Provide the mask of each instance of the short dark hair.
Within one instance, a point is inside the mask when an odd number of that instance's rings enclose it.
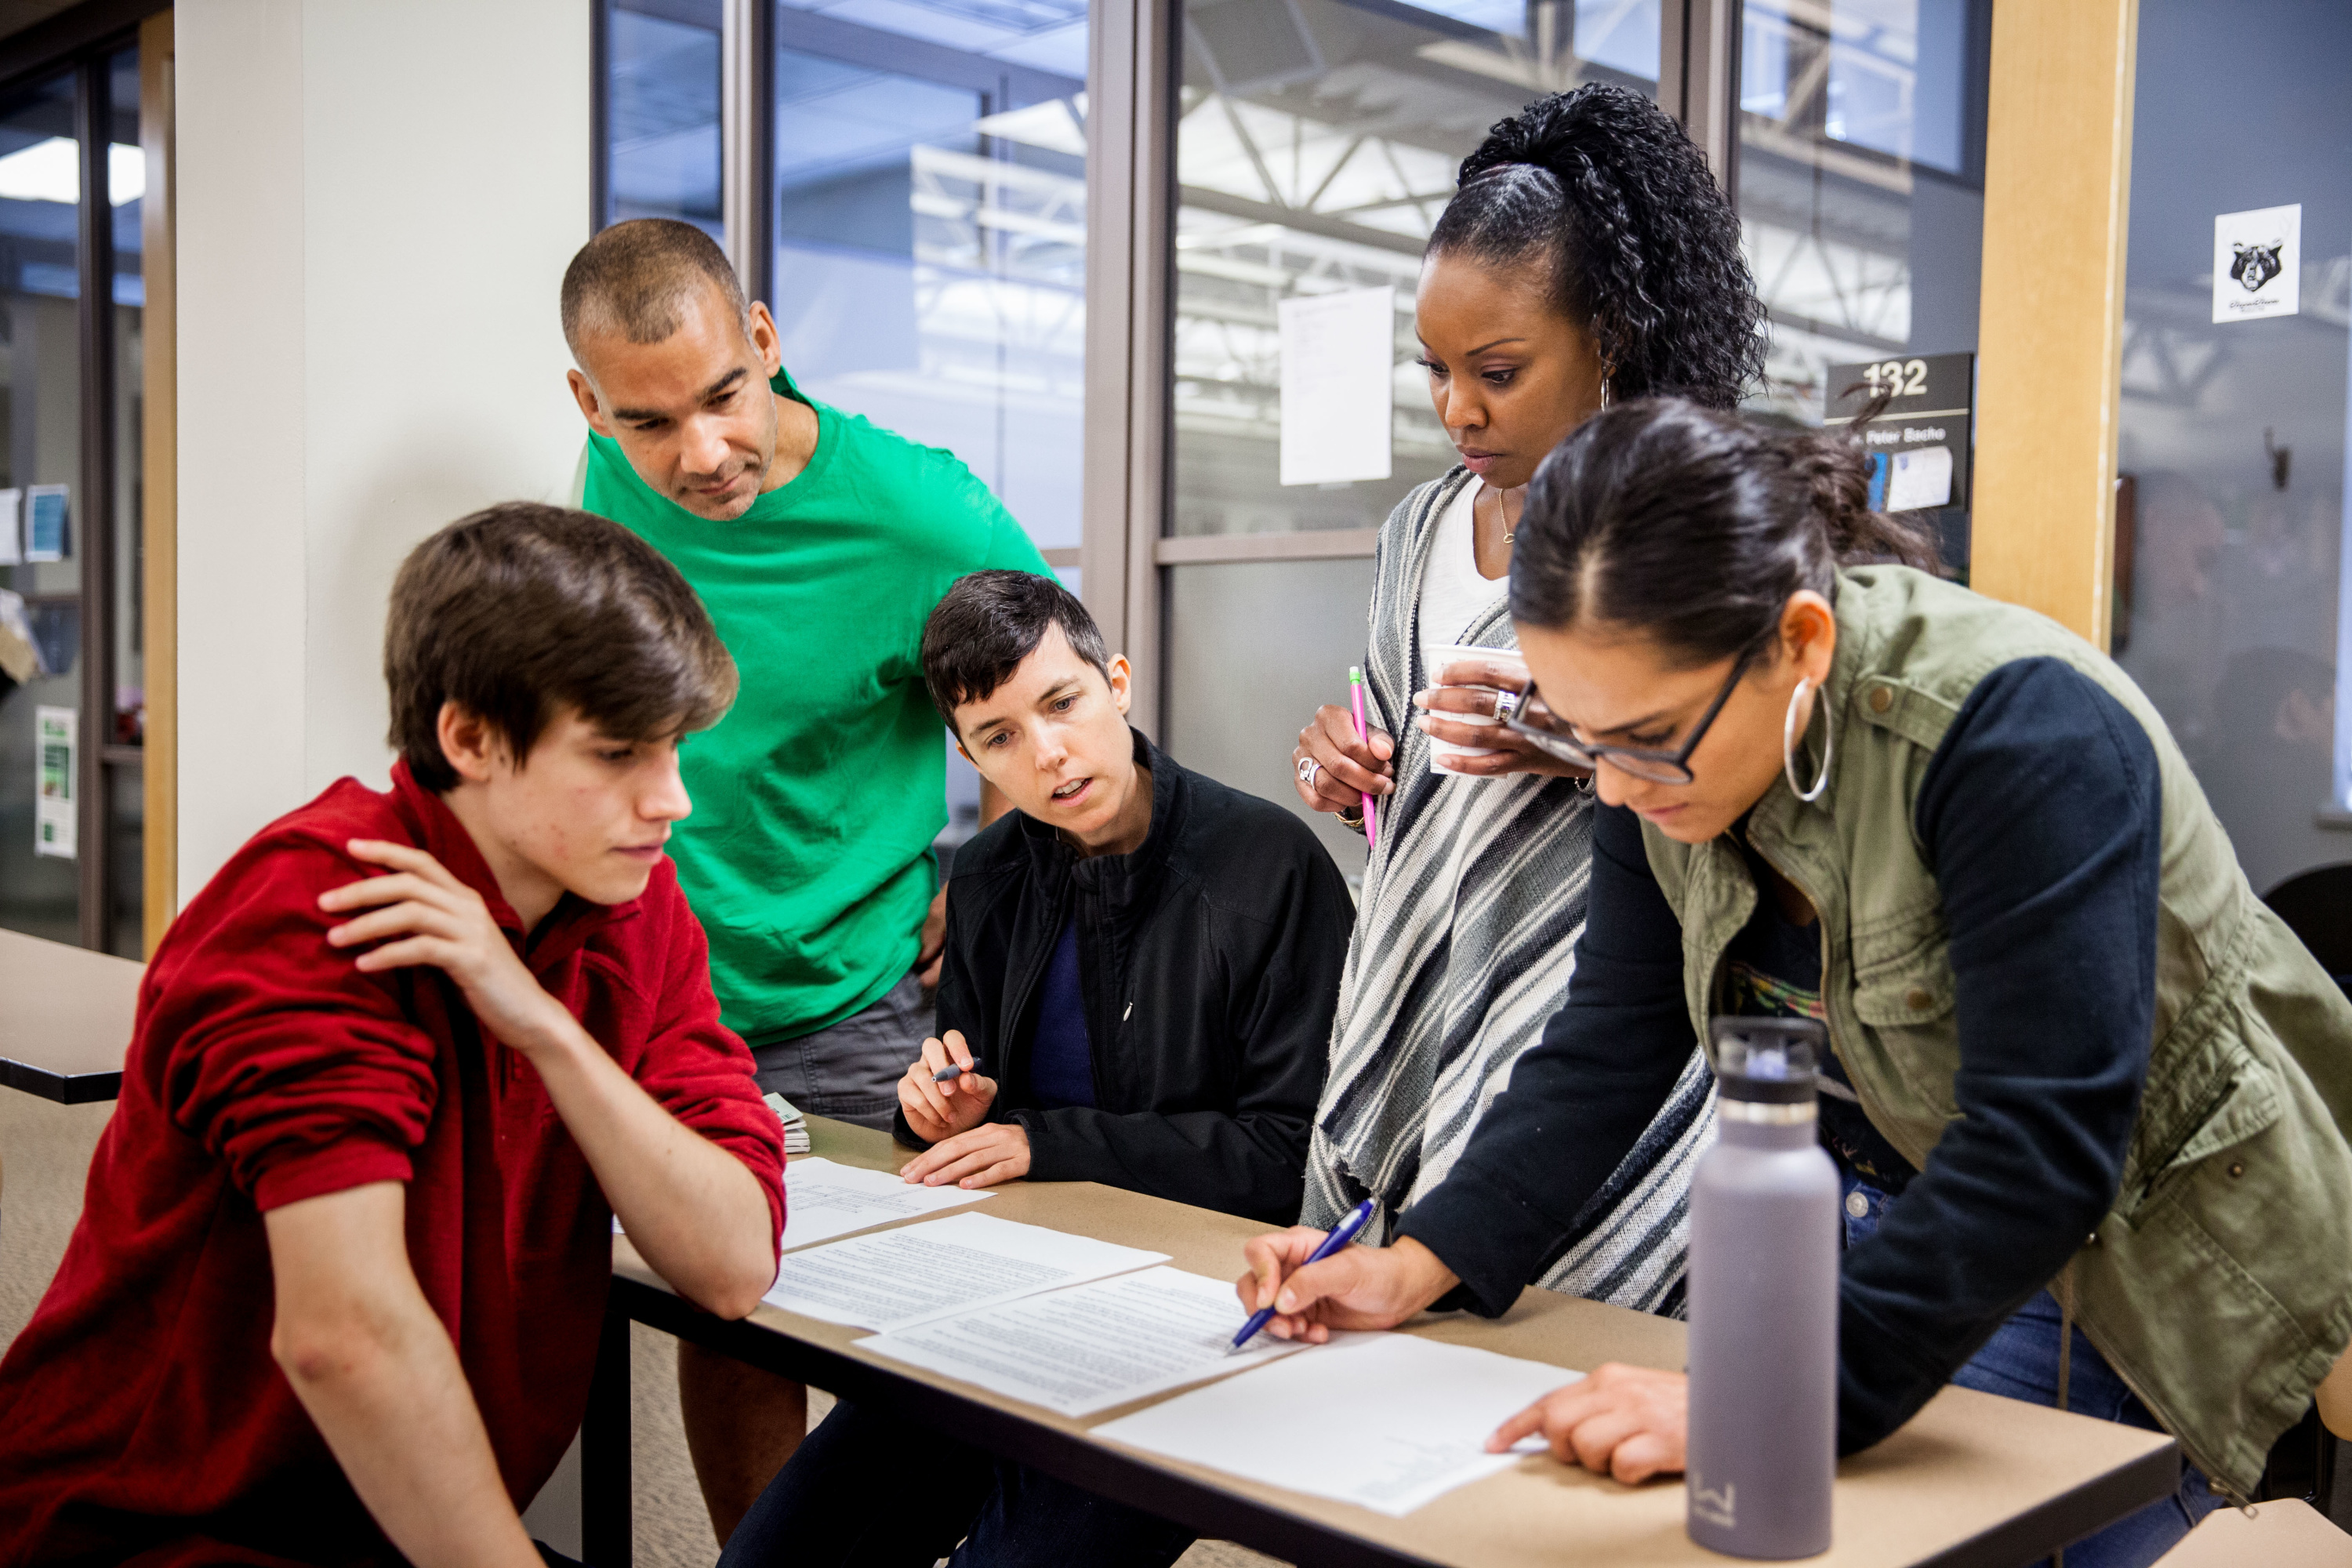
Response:
[[[704,287],[717,287],[732,312],[749,327],[748,303],[735,271],[716,242],[699,227],[675,219],[644,218],[619,222],[599,232],[574,256],[564,275],[561,296],[562,331],[577,362],[583,335],[614,333],[638,344],[661,342],[680,329],[683,303]]]
[[[479,510],[443,529],[411,551],[394,579],[385,630],[384,668],[392,714],[390,739],[421,786],[443,792],[457,782],[440,743],[437,721],[445,702],[455,701],[492,725],[520,763],[550,722],[568,706],[616,739],[650,740],[709,727],[725,714],[738,689],[736,668],[698,596],[673,565],[629,530],[584,512],[537,503],[509,502]]]
[[[1053,578],[1010,569],[974,572],[956,582],[930,613],[920,643],[920,663],[930,697],[951,734],[957,732],[954,710],[960,705],[984,700],[1009,680],[1021,662],[1037,648],[1050,626],[1060,626],[1073,650],[1108,679],[1109,657],[1099,628],[1081,602]]]
[[[1673,394],[1717,408],[1731,408],[1764,374],[1765,341],[1757,330],[1765,313],[1739,247],[1740,222],[1697,148],[1670,115],[1642,95],[1613,84],[1595,82],[1536,100],[1496,125],[1459,168],[1458,188],[1431,233],[1429,255],[1462,254],[1488,266],[1538,266],[1547,274],[1557,310],[1592,332],[1615,400]]]

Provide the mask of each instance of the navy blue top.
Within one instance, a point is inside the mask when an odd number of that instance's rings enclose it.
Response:
[[[1064,923],[1055,949],[1041,983],[1036,1023],[1028,1061],[1031,1103],[1037,1110],[1096,1107],[1090,1041],[1085,1014],[1074,912]]]
[[[2161,837],[2161,786],[2153,742],[2127,709],[2063,661],[2032,658],[1999,667],[1975,687],[1927,764],[1914,805],[1914,830],[1942,900],[1956,986],[1961,1065],[1952,1087],[1959,1112],[1873,1235],[1843,1253],[1841,1285],[1839,1446],[1846,1453],[1872,1445],[1908,1419],[2022,1302],[2054,1278],[2114,1203],[2146,1076],[2152,1037]],[[1667,1097],[1696,1044],[1684,994],[1681,928],[1648,867],[1638,820],[1626,809],[1596,810],[1589,911],[1565,1005],[1525,1054],[1446,1180],[1401,1216],[1398,1231],[1428,1245],[1464,1281],[1464,1304],[1495,1316],[1602,1215],[1583,1212]]]

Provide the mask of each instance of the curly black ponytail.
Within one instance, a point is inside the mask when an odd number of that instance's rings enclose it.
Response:
[[[1911,516],[1874,513],[1868,506],[1868,458],[1852,435],[1773,431],[1685,401],[1661,399],[1616,406],[1586,421],[1549,455],[1531,482],[1517,532],[1510,574],[1511,613],[1523,623],[1555,627],[1591,622],[1640,631],[1691,666],[1709,664],[1759,644],[1777,626],[1789,596],[1802,588],[1832,595],[1838,565],[1885,561],[1933,571],[1937,559],[1931,533]]]
[[[1675,394],[1717,408],[1731,408],[1763,372],[1764,343],[1757,330],[1764,313],[1738,246],[1739,223],[1696,147],[1665,112],[1640,95],[1612,84],[1593,83],[1541,100],[1497,124],[1459,169],[1459,188],[1432,232],[1430,253],[1461,252],[1491,264],[1517,265],[1534,260],[1549,268],[1560,309],[1592,331],[1616,398]]]

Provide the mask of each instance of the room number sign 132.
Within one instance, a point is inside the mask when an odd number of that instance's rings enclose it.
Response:
[[[1925,359],[1915,358],[1907,360],[1890,360],[1865,364],[1862,369],[1862,379],[1871,398],[1885,395],[1895,397],[1916,397],[1926,395],[1928,365]]]

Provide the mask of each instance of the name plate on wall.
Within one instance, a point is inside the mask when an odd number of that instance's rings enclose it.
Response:
[[[1872,459],[1871,507],[1885,511],[1930,510],[1968,507],[1973,416],[1973,353],[1897,357],[1828,367],[1827,427],[1848,426],[1874,399],[1885,395],[1887,404],[1863,431],[1863,442]]]

